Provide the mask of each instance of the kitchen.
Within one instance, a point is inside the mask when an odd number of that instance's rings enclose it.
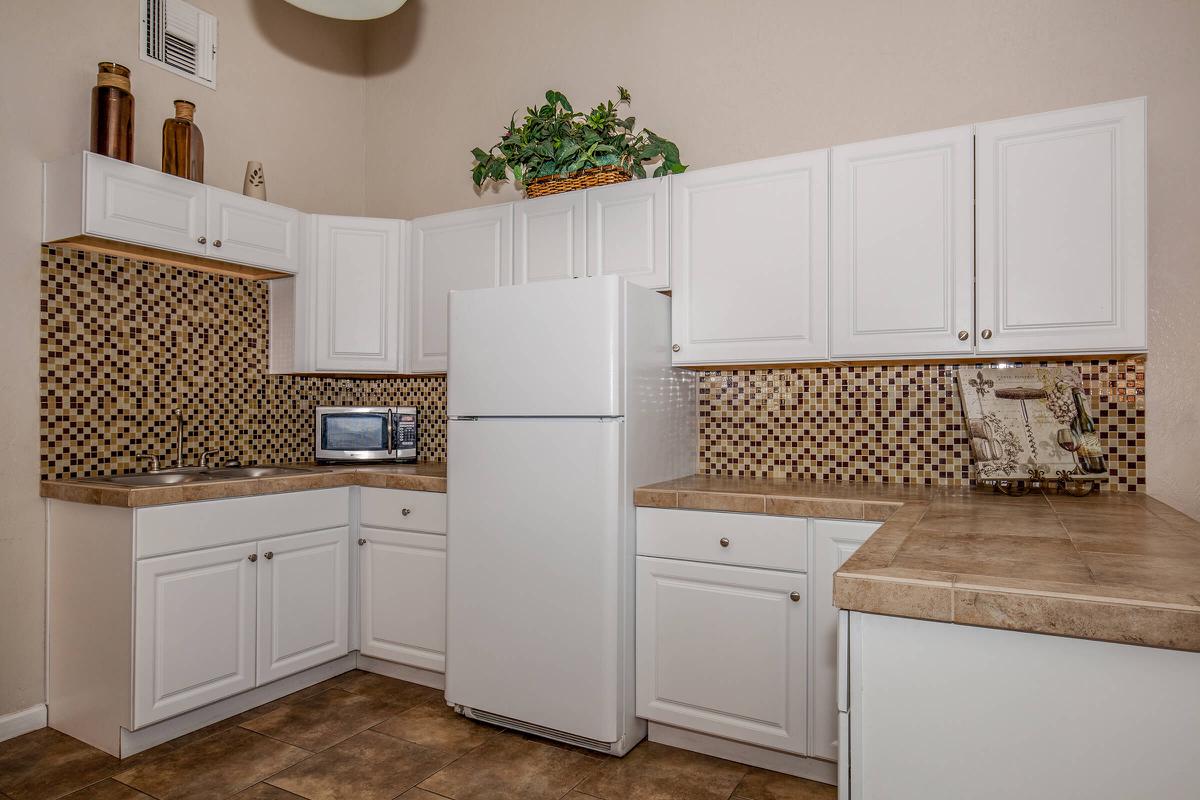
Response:
[[[772,31],[712,3],[684,14],[686,31],[664,42],[656,32],[680,11],[672,3],[637,9],[653,25],[617,26],[606,46],[630,57],[619,75],[610,53],[570,55],[585,36],[570,8],[513,12],[571,36],[550,37],[547,54],[516,55],[493,42],[469,57],[449,43],[484,34],[468,5],[410,0],[393,13],[365,23],[333,20],[277,1],[195,3],[221,21],[216,87],[198,85],[136,56],[139,3],[79,12],[71,3],[13,9],[20,40],[48,35],[54,14],[78,13],[90,24],[52,34],[78,41],[52,65],[25,40],[4,49],[47,66],[7,93],[3,159],[19,191],[6,201],[10,388],[2,402],[18,424],[5,446],[5,607],[12,609],[0,640],[0,791],[10,797],[227,795],[522,797],[1188,796],[1198,711],[1187,697],[1197,668],[1195,354],[1185,333],[1197,290],[1180,180],[1198,168],[1184,134],[1198,114],[1192,10],[1152,3],[1143,14],[1113,5],[1110,20],[1087,3],[1038,10],[942,4],[935,25],[871,6],[869,27],[833,4],[763,4]],[[638,121],[677,142],[685,169],[662,175],[525,199],[509,179],[474,188],[469,151],[551,86],[580,103],[631,88]],[[1060,398],[1003,382],[1024,368],[1077,377],[1064,396],[1074,435],[1036,441],[1053,464],[1086,464],[1066,447],[1092,440],[1103,447],[1102,490],[1053,474],[989,485],[983,461],[1021,446],[1030,409]],[[398,427],[415,415],[417,464],[320,464],[319,409],[382,409],[330,434]],[[106,59],[129,65],[137,98],[133,164],[88,151],[88,93]],[[194,120],[207,148],[204,182],[160,173],[159,129],[173,99],[195,99]],[[696,99],[722,91],[734,108],[782,90],[803,101],[776,108],[779,119],[713,123]],[[1014,444],[972,415],[1008,393],[1017,413]],[[659,85],[663,54],[700,80],[685,89]],[[851,45],[865,60],[847,73],[817,71]],[[269,204],[252,196],[247,161],[262,161]],[[577,548],[551,534],[565,519],[580,538]],[[407,117],[438,106],[436,132]],[[708,59],[730,35],[739,57]],[[972,744],[953,732],[987,720]]]

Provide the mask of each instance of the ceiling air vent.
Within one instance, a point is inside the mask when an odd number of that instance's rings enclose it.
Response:
[[[216,88],[217,21],[215,16],[181,0],[142,0],[141,35],[141,59],[211,88]]]

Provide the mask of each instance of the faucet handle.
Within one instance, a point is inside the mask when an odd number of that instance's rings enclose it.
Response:
[[[211,466],[209,462],[210,458],[214,456],[218,456],[220,453],[220,449],[206,449],[201,454],[199,462],[199,467],[202,469],[207,469]]]
[[[159,472],[161,469],[160,458],[157,454],[151,453],[141,453],[141,458],[148,460],[150,463],[149,472]]]

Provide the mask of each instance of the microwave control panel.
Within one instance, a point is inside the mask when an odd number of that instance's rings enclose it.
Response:
[[[415,414],[398,414],[395,419],[394,440],[394,447],[398,450],[415,450],[417,443],[417,423]]]

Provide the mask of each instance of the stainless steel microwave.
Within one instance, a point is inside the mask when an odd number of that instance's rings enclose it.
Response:
[[[315,415],[315,457],[318,462],[365,461],[413,462],[417,460],[418,420],[417,409],[410,407],[317,407]]]

